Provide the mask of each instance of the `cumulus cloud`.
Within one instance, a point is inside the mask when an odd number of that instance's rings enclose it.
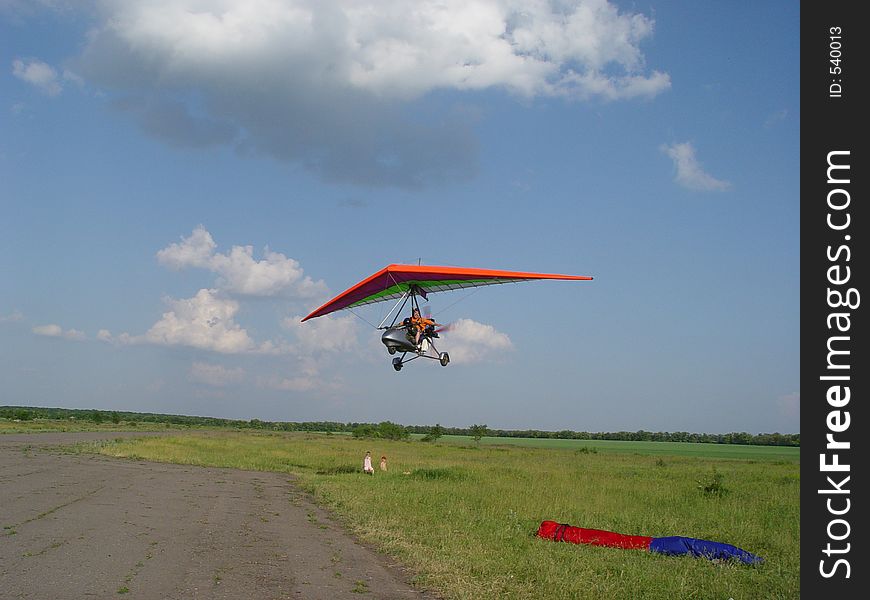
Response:
[[[443,334],[449,345],[449,353],[452,361],[458,363],[465,363],[478,362],[491,358],[501,352],[512,350],[513,344],[507,335],[498,331],[491,325],[480,323],[470,319],[460,319],[450,325],[447,332]]]
[[[146,131],[172,144],[199,147],[229,144],[246,153],[263,154],[300,164],[331,181],[410,187],[471,177],[476,167],[476,145],[468,115],[448,109],[424,120],[409,117],[408,104],[438,90],[468,92],[498,89],[526,98],[543,97],[615,100],[652,97],[671,87],[668,74],[648,70],[639,45],[653,35],[654,21],[639,13],[623,12],[605,0],[418,0],[360,0],[355,2],[332,0],[142,0],[127,2],[102,2],[100,23],[90,33],[75,70],[92,83],[120,93],[116,106],[134,116]]]
[[[245,371],[241,368],[228,368],[221,365],[202,362],[194,362],[189,370],[188,377],[190,381],[204,384],[215,387],[222,387],[243,381],[245,377]]]
[[[257,343],[235,319],[240,307],[238,296],[257,296],[262,297],[282,295],[308,299],[325,294],[327,289],[324,283],[305,276],[298,262],[282,254],[265,249],[262,260],[255,259],[252,246],[234,246],[226,253],[218,253],[218,246],[208,231],[201,224],[188,236],[157,251],[158,263],[173,269],[202,268],[217,274],[215,287],[200,289],[193,297],[179,299],[169,298],[165,300],[169,308],[154,325],[143,334],[133,335],[126,332],[116,336],[104,328],[98,331],[96,338],[101,341],[118,344],[152,344],[170,346],[184,346],[227,354],[255,353],[265,355],[277,355],[300,354],[300,348],[292,346],[284,340],[269,340]],[[191,373],[191,379],[219,378],[228,374],[217,372],[216,368],[207,372],[204,363],[195,365]],[[348,341],[335,342],[340,347],[345,347]]]
[[[86,339],[86,335],[81,331],[74,329],[69,329],[65,330],[57,324],[47,324],[33,327],[32,332],[37,335],[51,337],[59,337],[71,340],[82,340]]]
[[[194,229],[189,237],[183,237],[181,242],[171,244],[157,253],[157,259],[162,264],[176,270],[191,267],[203,268],[218,274],[217,287],[228,292],[254,296],[274,296],[286,291],[300,297],[310,298],[325,293],[326,287],[322,281],[315,281],[304,275],[300,263],[282,254],[265,249],[261,260],[254,260],[252,246],[233,246],[229,252],[222,254],[216,252],[217,245],[208,231],[201,225]]]
[[[293,333],[298,341],[297,347],[302,352],[343,352],[353,350],[357,345],[357,325],[355,317],[351,315],[340,316],[328,315],[302,323],[302,316],[296,315],[286,318],[282,323],[283,327]]]
[[[129,343],[145,342],[162,345],[180,345],[229,354],[241,353],[254,351],[257,347],[246,331],[233,320],[239,309],[239,304],[232,299],[221,297],[216,289],[200,289],[194,297],[186,299],[166,299],[171,309],[142,336],[130,336],[125,339]]]
[[[170,346],[185,346],[227,354],[237,354],[248,353],[278,355],[286,354],[292,351],[291,347],[282,342],[267,341],[257,344],[234,319],[239,309],[239,303],[215,289],[200,289],[194,297],[183,299],[165,298],[170,309],[143,335],[121,334],[114,339],[106,329],[97,334],[99,339],[124,344],[152,344]]]
[[[97,340],[121,345],[136,344],[155,344],[161,346],[185,346],[227,354],[246,354],[285,355],[295,350],[284,342],[270,340],[257,344],[235,320],[235,316],[239,309],[239,303],[215,289],[201,289],[191,298],[176,299],[172,298],[164,299],[170,308],[145,334],[133,335],[125,332],[115,337],[108,329],[100,329],[97,333]],[[199,373],[203,370],[197,367]]]
[[[61,93],[63,88],[59,81],[58,73],[55,69],[46,63],[36,59],[15,59],[12,64],[14,76],[34,86],[44,93],[50,96],[55,96]]]
[[[723,191],[732,187],[729,182],[717,179],[705,172],[697,160],[694,147],[690,142],[663,145],[660,149],[673,160],[676,170],[675,180],[680,185],[688,189],[698,191]]]
[[[55,324],[48,324],[46,325],[37,326],[32,329],[34,334],[45,336],[55,337],[59,337],[62,335],[63,331],[61,327]]]
[[[217,245],[210,234],[203,226],[199,225],[193,231],[189,237],[182,237],[181,243],[173,243],[157,252],[158,261],[162,264],[176,270],[188,267],[196,267],[209,268],[211,259],[215,252]]]

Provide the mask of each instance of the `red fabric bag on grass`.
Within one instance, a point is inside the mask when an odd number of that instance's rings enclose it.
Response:
[[[603,530],[582,528],[558,523],[554,521],[543,521],[537,532],[538,537],[554,541],[563,541],[578,544],[586,544],[627,549],[648,550],[653,537],[644,536],[626,535]]]

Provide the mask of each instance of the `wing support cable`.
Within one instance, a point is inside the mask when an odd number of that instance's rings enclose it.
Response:
[[[388,329],[382,326],[397,307],[401,304],[403,309],[410,293],[410,287],[390,310],[381,322],[377,327],[377,329]],[[401,314],[401,307],[396,315]],[[390,326],[391,327],[395,322],[395,317],[393,321]]]
[[[375,327],[373,323],[363,317],[354,311],[352,308],[348,307],[347,310],[352,314],[363,321],[367,324],[372,327]]]

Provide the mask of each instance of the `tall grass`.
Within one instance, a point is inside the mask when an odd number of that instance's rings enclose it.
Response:
[[[103,454],[181,463],[294,473],[302,486],[335,512],[353,532],[412,567],[419,584],[436,590],[449,599],[741,598],[786,599],[799,598],[799,462],[791,461],[740,460],[569,449],[356,440],[350,437],[303,434],[193,433],[181,436],[121,441],[102,447]],[[543,519],[630,534],[657,536],[680,535],[728,542],[764,557],[765,563],[756,567],[633,551],[552,543],[533,537]],[[370,477],[360,473],[364,451],[388,456],[390,471]],[[715,494],[704,489],[713,480]]]

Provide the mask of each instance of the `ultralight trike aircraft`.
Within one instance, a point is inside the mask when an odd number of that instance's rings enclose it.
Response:
[[[419,358],[427,358],[439,361],[445,367],[450,361],[449,353],[437,351],[434,341],[445,329],[433,320],[420,314],[418,298],[428,299],[428,293],[439,292],[488,285],[546,279],[565,280],[591,280],[593,277],[439,266],[431,266],[392,264],[351,287],[305,317],[302,322],[337,311],[396,299],[395,303],[376,329],[385,331],[380,338],[391,356],[401,351],[401,355],[392,359],[393,368],[399,372],[406,363]],[[397,323],[402,311],[410,303],[412,315]],[[392,315],[392,320],[388,326],[384,325]]]

